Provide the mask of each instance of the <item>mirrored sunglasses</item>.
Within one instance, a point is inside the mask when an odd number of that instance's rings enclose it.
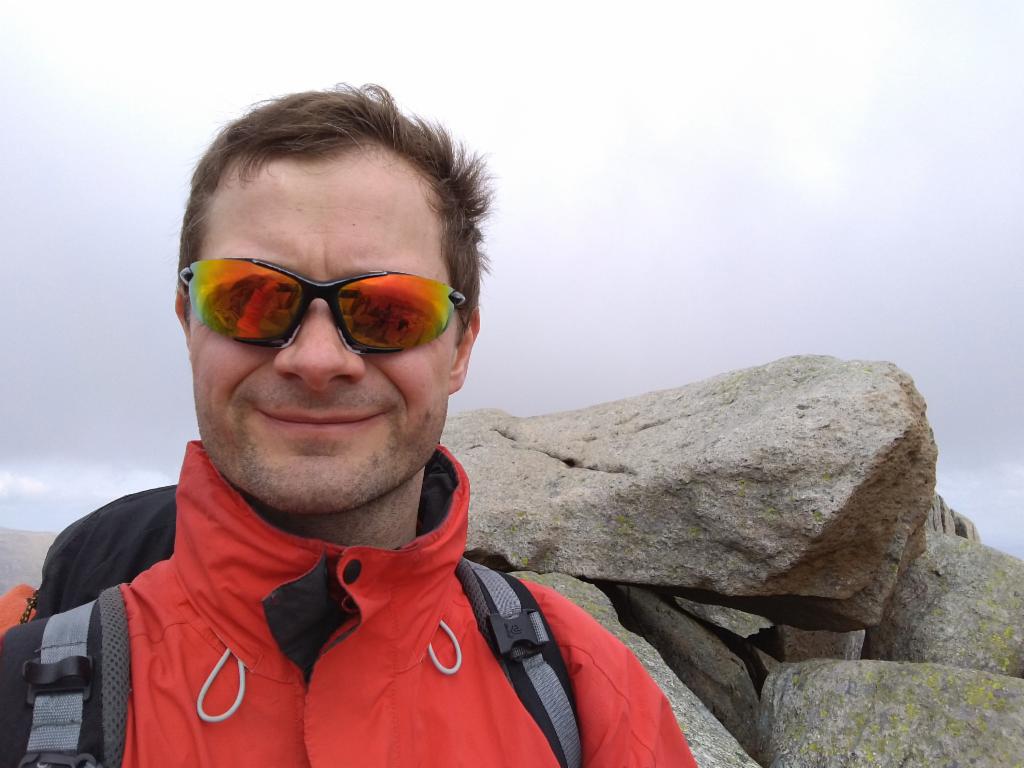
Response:
[[[180,278],[187,287],[192,311],[213,331],[241,342],[271,347],[284,347],[291,343],[311,302],[318,297],[324,299],[330,308],[339,331],[350,348],[357,353],[384,353],[401,351],[433,341],[445,331],[455,309],[466,302],[464,295],[444,284],[424,277],[398,272],[375,272],[327,282],[315,281],[268,262],[252,259],[211,259],[197,261],[181,271]]]

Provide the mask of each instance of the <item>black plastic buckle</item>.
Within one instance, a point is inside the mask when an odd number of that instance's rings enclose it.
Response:
[[[521,654],[517,657],[512,655],[514,649],[518,648],[539,652],[548,641],[539,639],[530,616],[538,612],[533,610],[526,610],[511,618],[505,618],[496,613],[489,615],[491,634],[500,655],[514,661],[518,661],[527,654]]]
[[[26,661],[23,666],[22,675],[28,684],[27,703],[34,706],[36,695],[45,694],[83,692],[84,700],[88,700],[91,694],[92,656],[71,656],[57,662],[43,663],[32,660]]]
[[[28,753],[19,764],[17,768],[104,768],[92,755],[84,753],[76,756],[57,753]]]

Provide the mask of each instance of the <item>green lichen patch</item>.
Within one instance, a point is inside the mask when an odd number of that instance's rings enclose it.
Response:
[[[770,676],[763,689],[760,723],[771,765],[789,768],[827,768],[862,766],[929,768],[958,765],[979,768],[1003,768],[1019,763],[1024,752],[1024,680],[936,664],[913,664],[870,661],[851,662],[819,660],[782,666]]]
[[[867,643],[872,657],[885,660],[940,663],[1015,677],[1024,677],[1024,562],[978,543],[949,536],[933,535],[928,537],[927,551],[901,576],[881,624],[869,630]]]

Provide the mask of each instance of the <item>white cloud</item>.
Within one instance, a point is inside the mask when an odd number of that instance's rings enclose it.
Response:
[[[16,499],[20,497],[37,497],[45,494],[48,489],[45,483],[31,476],[20,475],[9,471],[0,471],[0,500],[11,498]]]
[[[0,469],[0,526],[14,529],[58,531],[75,520],[108,502],[126,494],[173,483],[175,479],[161,472],[145,468],[74,462],[45,462]]]

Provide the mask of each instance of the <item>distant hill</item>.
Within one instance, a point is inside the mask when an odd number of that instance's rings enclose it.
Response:
[[[5,592],[13,586],[20,583],[26,583],[33,586],[38,586],[40,578],[41,566],[47,551],[56,534],[52,533],[33,532],[16,530],[0,527],[0,593]]]

